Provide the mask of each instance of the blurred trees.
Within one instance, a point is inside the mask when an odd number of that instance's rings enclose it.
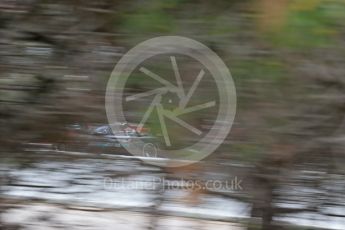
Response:
[[[19,151],[20,144],[38,138],[53,140],[64,134],[64,125],[76,122],[105,122],[104,105],[104,91],[106,82],[115,63],[127,49],[148,38],[163,35],[182,35],[201,41],[219,54],[229,66],[236,83],[238,98],[238,114],[229,141],[217,152],[215,163],[222,160],[237,161],[245,165],[256,165],[255,169],[248,168],[247,175],[253,181],[246,195],[252,204],[252,217],[262,218],[262,229],[273,229],[272,222],[275,217],[292,212],[322,212],[324,207],[342,205],[338,200],[344,195],[338,190],[345,185],[337,177],[343,178],[344,147],[343,143],[344,85],[344,41],[345,3],[340,0],[307,0],[209,1],[155,0],[143,1],[133,0],[129,1],[105,0],[95,2],[81,1],[61,1],[53,2],[44,0],[16,1],[7,0],[0,3],[0,141],[2,152]],[[290,193],[291,188],[298,188],[301,184],[319,189],[319,194],[312,193],[299,197]],[[305,205],[301,208],[288,208],[278,206],[281,201]],[[332,213],[324,213],[328,215],[339,215]]]

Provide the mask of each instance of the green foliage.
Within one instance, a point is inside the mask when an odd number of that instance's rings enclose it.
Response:
[[[310,4],[306,6],[300,4],[301,0],[292,2],[288,11],[285,25],[280,30],[266,33],[266,38],[271,41],[275,45],[295,49],[309,49],[313,48],[334,46],[335,42],[330,42],[330,40],[334,40],[338,34],[338,26],[340,21],[343,17],[343,13],[345,9],[345,5],[338,1],[316,1],[314,5]]]
[[[121,28],[124,32],[137,34],[140,33],[168,33],[173,31],[175,23],[173,18],[171,14],[167,11],[176,7],[180,1],[176,0],[162,1],[151,0],[142,5],[138,8],[133,11],[125,13],[122,18],[123,22]]]
[[[221,14],[211,18],[210,19],[209,34],[211,36],[225,35],[229,35],[230,33],[234,33],[239,31],[241,29],[232,22],[231,18],[227,15]]]
[[[231,65],[232,74],[236,82],[242,83],[246,84],[248,81],[255,80],[268,81],[277,83],[281,83],[282,81],[286,80],[285,75],[285,67],[283,63],[276,59],[268,58],[262,58],[258,59],[250,59],[236,62]]]
[[[123,28],[125,28],[126,32],[143,33],[156,32],[163,33],[167,33],[172,31],[174,26],[173,25],[173,21],[172,17],[168,15],[161,11],[157,10],[158,11],[153,11],[141,12],[137,14],[131,14],[125,15],[126,19],[123,25]]]

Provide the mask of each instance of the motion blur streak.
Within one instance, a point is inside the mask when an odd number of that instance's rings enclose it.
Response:
[[[345,83],[345,2],[341,0],[165,0],[105,0],[93,1],[1,0],[0,6],[0,229],[251,229],[273,230],[278,229],[345,229],[344,113]],[[170,146],[166,146],[158,113],[154,111],[143,126],[140,122],[153,96],[122,102],[127,122],[108,124],[105,108],[105,89],[113,68],[130,49],[143,41],[160,36],[182,36],[198,41],[216,53],[230,70],[236,87],[237,109],[231,132],[213,154],[198,162],[175,168],[167,167],[175,156],[161,155],[161,150],[187,147],[196,143],[217,123],[220,127],[229,125],[227,119],[214,121],[220,107],[216,84],[210,76],[210,72],[188,57],[174,53],[149,59],[133,71],[125,86],[125,96],[129,98],[164,86],[169,81],[179,93],[168,91],[161,95],[161,106],[174,120],[164,118]],[[142,156],[132,156],[125,148],[140,142],[144,144]],[[229,189],[223,184],[237,177],[242,189]],[[141,66],[161,77],[159,82],[140,71]],[[104,180],[121,181],[121,186],[105,187]],[[179,101],[192,88],[193,94],[187,104]],[[205,145],[217,142],[214,137],[204,141]],[[202,78],[196,80],[200,70],[204,71]],[[184,109],[199,109],[187,114]],[[118,132],[111,132],[114,126]],[[188,183],[199,185],[189,187]]]

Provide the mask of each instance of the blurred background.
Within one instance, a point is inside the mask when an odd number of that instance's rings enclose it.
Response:
[[[0,229],[269,229],[345,229],[345,168],[345,125],[344,121],[345,101],[345,2],[341,0],[186,0],[107,0],[91,1],[69,0],[0,0]],[[151,133],[160,132],[154,118],[146,130],[137,130],[136,124],[118,124],[127,137],[121,142],[109,128],[104,105],[106,85],[114,66],[128,50],[144,40],[164,35],[175,35],[189,37],[206,45],[220,56],[231,71],[237,90],[237,113],[230,133],[223,144],[211,155],[200,162],[177,168],[157,167],[131,155],[124,149],[124,145],[136,138],[160,139]],[[143,92],[152,86],[141,74],[127,84],[128,92]],[[197,64],[183,64],[183,72],[188,76],[184,84],[191,85],[196,75]],[[217,111],[210,109],[206,116],[196,116],[187,118],[196,120],[194,124],[204,128]],[[197,99],[213,97],[213,85],[204,83]],[[168,64],[153,62],[163,76],[170,71]],[[152,157],[150,151],[142,157]]]

